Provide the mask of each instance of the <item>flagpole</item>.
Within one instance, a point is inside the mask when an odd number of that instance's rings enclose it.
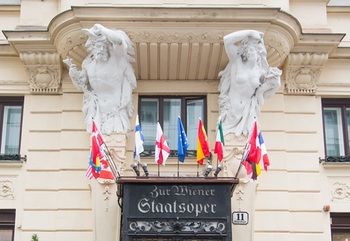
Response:
[[[199,177],[199,163],[197,161],[197,177]]]
[[[237,178],[238,175],[243,165],[244,164],[242,164],[245,158],[246,149],[248,144],[247,142],[244,148],[244,151],[243,151],[239,167],[237,170],[236,174],[235,174],[234,178]]]
[[[158,166],[158,177],[160,177],[160,164],[156,165]]]
[[[111,169],[113,173],[115,176],[116,177],[118,176],[119,177],[121,176],[116,165],[113,160],[111,156],[111,153],[108,147],[105,143],[104,141],[103,144],[106,149],[108,153],[107,157],[108,161],[111,166]]]
[[[177,167],[177,177],[179,177],[179,165],[180,167],[179,163],[179,159],[178,158]]]

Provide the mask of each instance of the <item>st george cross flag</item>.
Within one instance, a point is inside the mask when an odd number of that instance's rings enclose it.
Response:
[[[251,175],[252,179],[256,180],[257,178],[261,173],[261,165],[267,172],[267,168],[270,164],[266,149],[266,148],[263,137],[261,132],[258,128],[256,122],[254,122],[253,130],[250,137],[249,142],[247,146],[247,154],[244,158],[242,163],[245,167],[248,175]]]
[[[165,163],[167,159],[170,154],[170,149],[166,141],[161,127],[158,121],[157,124],[156,142],[155,147],[155,163],[157,163],[159,165],[165,165]]]
[[[189,145],[188,142],[186,134],[180,117],[179,115],[177,123],[178,137],[178,160],[184,163],[185,157],[187,154],[187,150]]]
[[[205,157],[209,157],[210,155],[209,146],[205,129],[201,120],[202,119],[199,119],[198,126],[197,146],[197,150],[196,159],[198,164],[203,165],[204,165],[204,161]]]
[[[90,178],[92,173],[92,176],[96,178],[109,179],[114,179],[114,176],[109,166],[104,148],[103,146],[105,145],[101,134],[98,130],[96,125],[94,121],[92,121],[91,145],[91,149],[90,164],[86,174],[87,177]]]
[[[218,123],[216,139],[214,151],[215,154],[217,154],[217,158],[220,162],[221,161],[223,160],[223,156],[224,148],[223,148],[225,144],[224,142],[224,138],[222,126],[222,123],[221,118]]]
[[[140,159],[140,155],[144,150],[143,144],[144,142],[144,137],[142,132],[140,123],[139,122],[139,117],[137,114],[136,118],[135,129],[135,146],[134,155],[134,159],[139,161]]]

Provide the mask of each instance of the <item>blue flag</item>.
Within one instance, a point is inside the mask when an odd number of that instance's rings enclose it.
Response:
[[[177,130],[178,128],[178,160],[182,162],[184,162],[186,154],[187,154],[188,142],[186,134],[180,117],[178,117]]]

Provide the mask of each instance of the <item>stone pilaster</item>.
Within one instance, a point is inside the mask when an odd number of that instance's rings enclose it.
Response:
[[[95,226],[95,234],[94,241],[112,241],[119,240],[121,223],[121,209],[118,204],[119,200],[116,194],[117,188],[115,183],[110,181],[106,181],[98,179],[98,183],[94,178],[91,182],[92,196]],[[105,135],[105,142],[118,169],[118,171],[122,176],[125,170],[126,150],[126,144],[127,138],[126,134],[113,134],[111,135]]]
[[[237,176],[241,182],[236,186],[231,202],[232,211],[243,211],[247,212],[251,215],[253,215],[255,206],[256,186],[256,183],[251,181],[249,177],[246,176],[246,171],[243,166],[239,169],[240,164],[241,160],[244,150],[244,143],[247,143],[246,137],[238,137],[233,134],[229,134],[225,136],[225,145],[224,168],[224,176],[230,177],[235,176],[238,172]],[[250,221],[247,225],[240,225],[232,226],[232,236],[234,241],[238,240],[243,241],[249,241],[253,240],[253,222]]]

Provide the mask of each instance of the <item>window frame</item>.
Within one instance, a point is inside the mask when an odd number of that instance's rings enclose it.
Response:
[[[327,154],[326,131],[324,115],[324,108],[340,108],[341,112],[341,125],[343,137],[344,153],[344,157],[350,156],[350,148],[348,143],[349,141],[348,129],[347,125],[346,108],[350,108],[350,99],[330,99],[324,98],[326,99],[322,99],[322,114],[324,141],[324,146],[325,154],[326,158],[329,157]],[[329,156],[332,157],[334,156]],[[338,156],[341,157],[343,156]]]
[[[0,209],[0,230],[8,230],[9,227],[12,227],[12,233],[13,233],[12,237],[12,241],[14,240],[15,232],[15,228],[16,210],[14,209]]]
[[[159,117],[157,121],[159,122],[163,129],[164,117],[163,109],[164,107],[164,99],[180,99],[181,101],[181,117],[185,131],[186,131],[187,134],[187,111],[186,107],[187,101],[192,100],[203,100],[203,124],[206,130],[207,130],[207,96],[205,95],[139,95],[138,98],[138,113],[140,117],[141,109],[141,100],[144,99],[156,99],[159,101],[158,110]],[[171,157],[177,157],[177,150],[171,150],[170,158]],[[154,154],[153,152],[149,154],[146,154],[145,152],[141,155],[144,156],[153,156]],[[190,152],[195,150],[188,150],[188,156],[192,156],[196,154]],[[140,124],[142,129],[142,124],[140,119]]]
[[[1,96],[0,99],[0,147],[0,156],[16,156],[20,157],[21,147],[22,128],[23,124],[23,117],[24,97],[22,96]],[[21,119],[20,124],[19,143],[19,150],[17,155],[11,155],[3,154],[1,153],[1,149],[3,138],[2,138],[3,133],[4,109],[5,106],[21,106]],[[0,160],[2,159],[4,158],[0,158]]]
[[[330,213],[331,223],[331,237],[333,241],[333,234],[336,233],[350,233],[350,213],[340,212],[332,212]]]

